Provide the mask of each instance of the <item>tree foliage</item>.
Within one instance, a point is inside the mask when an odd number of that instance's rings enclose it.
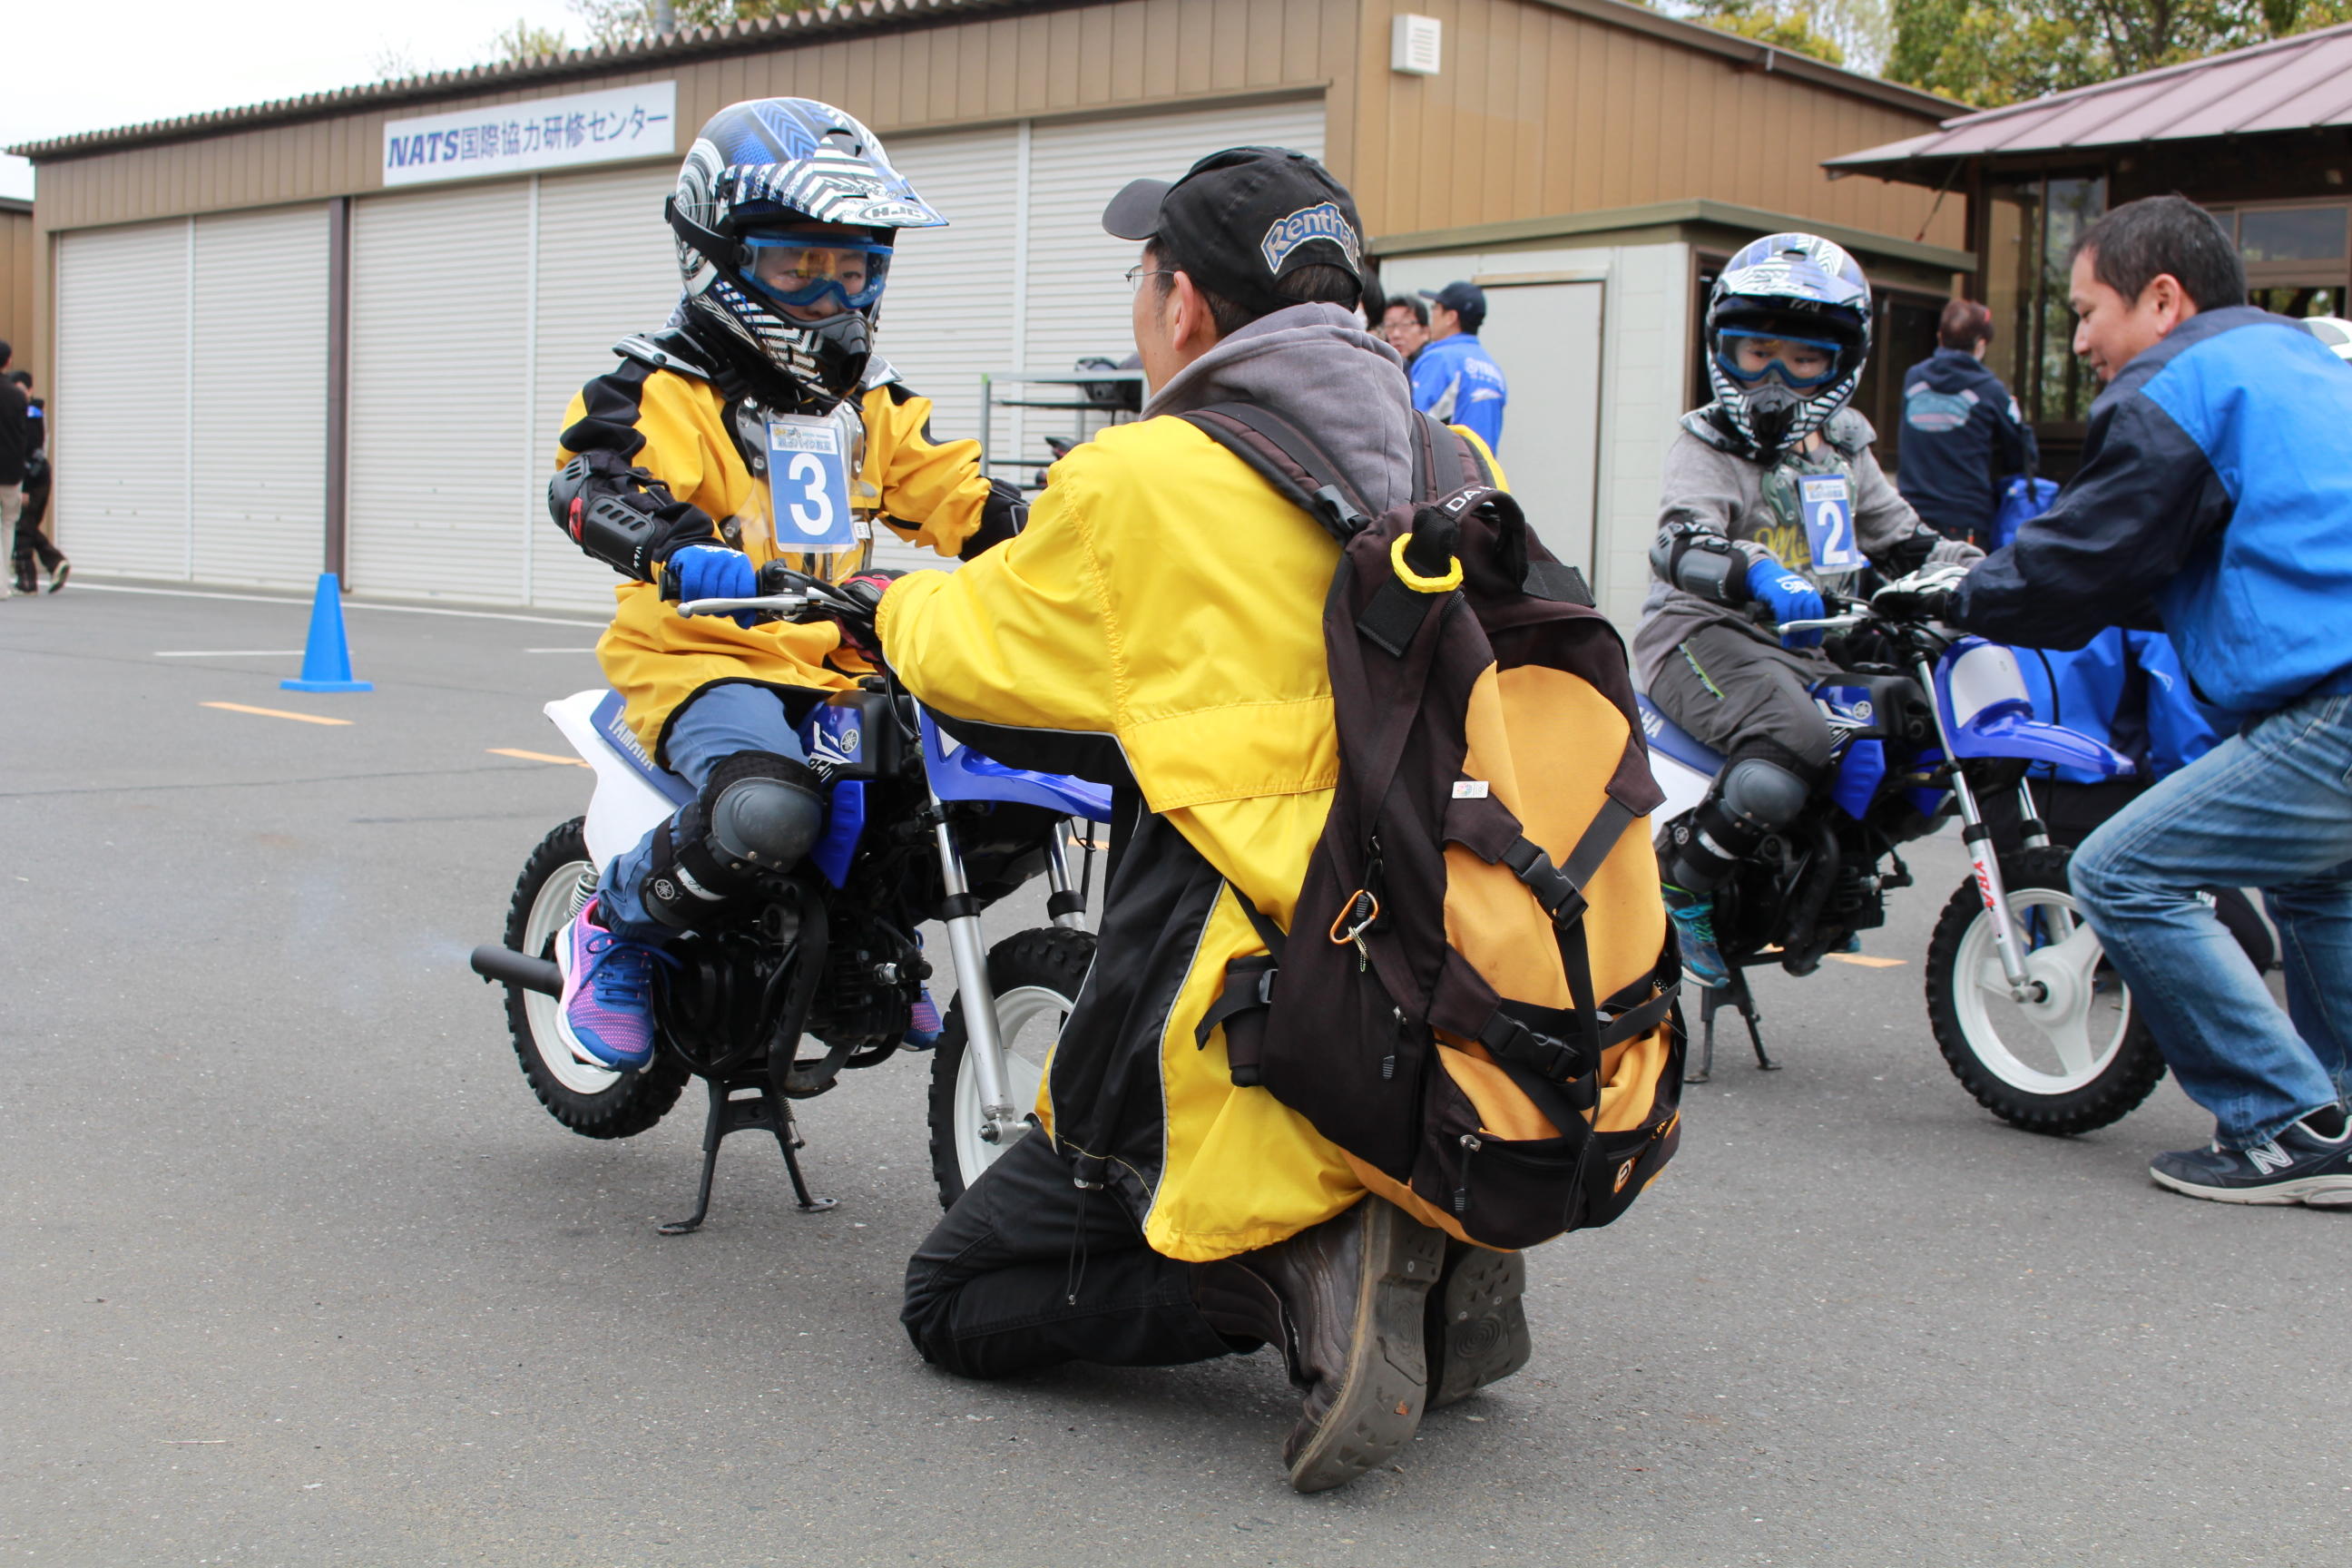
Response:
[[[567,39],[562,29],[534,26],[519,16],[512,25],[494,36],[491,46],[498,60],[508,63],[520,63],[543,56],[560,54],[567,48]]]
[[[568,0],[569,7],[582,19],[593,43],[609,46],[641,40],[656,36],[656,7],[651,0]],[[675,0],[671,7],[677,30],[715,26],[811,8],[824,0]]]
[[[1980,107],[1993,107],[2201,58],[2352,19],[2352,0],[1893,0],[1893,38],[1885,75]]]

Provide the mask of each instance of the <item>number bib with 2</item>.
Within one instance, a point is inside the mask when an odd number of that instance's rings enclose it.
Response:
[[[1865,564],[1855,536],[1851,485],[1845,474],[1801,475],[1798,479],[1800,505],[1813,565],[1820,572],[1839,573],[1855,570]]]
[[[830,418],[776,415],[769,419],[767,436],[770,483],[772,490],[774,531],[779,550],[820,552],[854,549],[868,537],[868,525],[852,510],[847,455],[843,450],[841,427]]]

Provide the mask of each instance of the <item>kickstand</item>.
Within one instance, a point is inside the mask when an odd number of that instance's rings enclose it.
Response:
[[[773,1131],[783,1157],[800,1211],[812,1214],[830,1210],[839,1200],[812,1197],[795,1155],[803,1142],[787,1103],[778,1095],[763,1071],[735,1077],[705,1079],[710,1099],[703,1142],[703,1160],[696,1205],[689,1218],[660,1224],[659,1233],[667,1237],[691,1234],[703,1224],[709,1210],[719,1152],[725,1137],[739,1131],[764,1130]]]
[[[1729,986],[1705,988],[1702,993],[1702,1051],[1698,1070],[1685,1075],[1685,1083],[1701,1084],[1710,1081],[1714,1061],[1717,1013],[1727,1007],[1742,1016],[1760,1071],[1779,1070],[1780,1065],[1770,1058],[1759,1034],[1759,1016],[1743,969],[1733,969]]]

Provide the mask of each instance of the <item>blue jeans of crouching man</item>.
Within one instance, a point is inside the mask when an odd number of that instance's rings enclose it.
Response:
[[[2218,1142],[2232,1150],[2260,1146],[2307,1113],[2352,1098],[2352,695],[2310,696],[2262,719],[2154,787],[2086,838],[2072,862],[2071,881],[2078,900],[2185,1092],[2216,1117]],[[2259,888],[2279,929],[2288,1005],[2283,1016],[2252,964],[2195,891],[2206,887]]]

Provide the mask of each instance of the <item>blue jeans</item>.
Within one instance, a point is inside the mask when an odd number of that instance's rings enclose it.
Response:
[[[666,742],[667,766],[699,790],[705,785],[717,763],[729,755],[748,751],[766,752],[805,763],[805,751],[777,692],[764,688],[737,683],[713,686],[696,693],[672,719]],[[652,854],[653,833],[649,832],[637,845],[613,858],[600,879],[601,911],[609,929],[628,940],[660,944],[675,934],[646,913],[640,895]]]
[[[2219,1142],[2239,1150],[2265,1142],[2305,1114],[2352,1097],[2352,695],[2308,697],[2254,723],[2150,790],[2087,837],[2072,861],[2072,889],[2186,1093],[2216,1117]],[[2280,932],[2289,1010],[2282,1016],[2257,971],[2195,891],[2205,887],[2260,888]]]

